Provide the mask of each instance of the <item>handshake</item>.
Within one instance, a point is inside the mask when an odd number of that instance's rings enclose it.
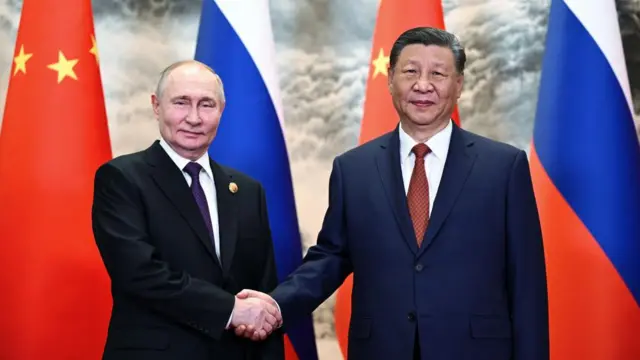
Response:
[[[282,325],[282,317],[276,302],[268,295],[264,293],[252,290],[243,290],[237,294],[229,327],[233,327],[236,335],[249,338],[255,341],[267,339],[265,338]]]

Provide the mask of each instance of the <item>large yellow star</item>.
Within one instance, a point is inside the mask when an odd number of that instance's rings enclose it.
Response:
[[[88,51],[95,56],[96,60],[96,62],[99,62],[99,58],[97,45],[96,40],[94,35],[92,33],[91,37],[92,43],[92,48]]]
[[[384,76],[388,76],[388,73],[389,57],[384,55],[384,51],[381,47],[377,58],[372,61],[374,68],[373,78],[374,78],[379,74],[383,74]]]
[[[73,69],[73,68],[77,63],[79,59],[74,59],[68,60],[61,51],[59,51],[58,62],[48,65],[47,68],[51,69],[58,72],[58,78],[57,80],[59,84],[65,77],[69,77],[77,81],[77,77]]]
[[[18,72],[22,72],[22,73],[26,74],[26,62],[31,58],[33,54],[25,54],[24,49],[24,45],[21,45],[20,51],[18,55],[14,57],[14,60],[15,66],[13,75],[15,76]]]

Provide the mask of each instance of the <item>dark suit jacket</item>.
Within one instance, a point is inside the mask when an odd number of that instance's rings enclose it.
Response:
[[[348,353],[350,360],[365,360],[411,359],[417,328],[422,358],[432,360],[549,360],[546,280],[542,238],[526,154],[516,148],[478,136],[454,126],[448,156],[423,245],[418,249],[409,213],[401,174],[398,130],[394,131],[345,153],[335,159],[331,176],[329,205],[316,246],[309,249],[302,266],[272,293],[282,310],[285,327],[310,312],[335,291],[351,271],[354,279]]]
[[[279,330],[265,342],[255,342],[237,337],[225,328],[234,305],[234,294],[245,288],[270,291],[277,285],[277,278],[264,192],[259,183],[238,172],[211,162],[216,188],[220,229],[221,266],[200,213],[183,174],[157,142],[144,151],[116,158],[100,167],[96,174],[92,217],[95,239],[112,282],[113,309],[103,359],[125,360],[160,359],[193,360],[204,359],[284,359],[283,336]],[[229,191],[229,182],[235,182],[239,188],[235,194]]]

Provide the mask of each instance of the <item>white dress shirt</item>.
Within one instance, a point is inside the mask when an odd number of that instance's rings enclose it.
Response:
[[[214,238],[214,249],[219,260],[220,258],[220,248],[219,225],[217,203],[217,197],[215,189],[215,183],[208,154],[206,151],[203,156],[196,160],[195,162],[201,165],[202,169],[199,176],[199,179],[204,191],[208,206],[210,215]],[[181,170],[188,186],[191,186],[192,180],[188,173],[184,172],[184,168],[191,160],[184,158],[175,152],[164,139],[160,139],[160,144],[179,169]]]
[[[429,215],[431,216],[433,206],[441,180],[449,148],[453,125],[450,119],[447,126],[428,140],[425,144],[432,150],[425,157],[425,168],[429,189]],[[418,143],[406,133],[400,124],[399,129],[400,151],[400,158],[405,194],[409,193],[408,192],[410,181],[415,164],[415,155],[411,149]]]

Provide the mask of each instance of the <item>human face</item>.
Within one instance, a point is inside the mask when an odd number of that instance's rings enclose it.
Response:
[[[463,76],[456,71],[453,52],[449,48],[433,45],[411,44],[403,48],[399,55],[394,68],[389,70],[389,87],[394,105],[404,127],[416,131],[428,129],[435,131],[445,127],[451,117],[457,101],[462,91]]]
[[[207,69],[197,64],[187,64],[174,69],[168,76],[160,96],[152,95],[152,104],[162,138],[180,155],[191,160],[196,160],[204,154],[215,137],[224,106],[218,98],[218,83],[215,76]]]

